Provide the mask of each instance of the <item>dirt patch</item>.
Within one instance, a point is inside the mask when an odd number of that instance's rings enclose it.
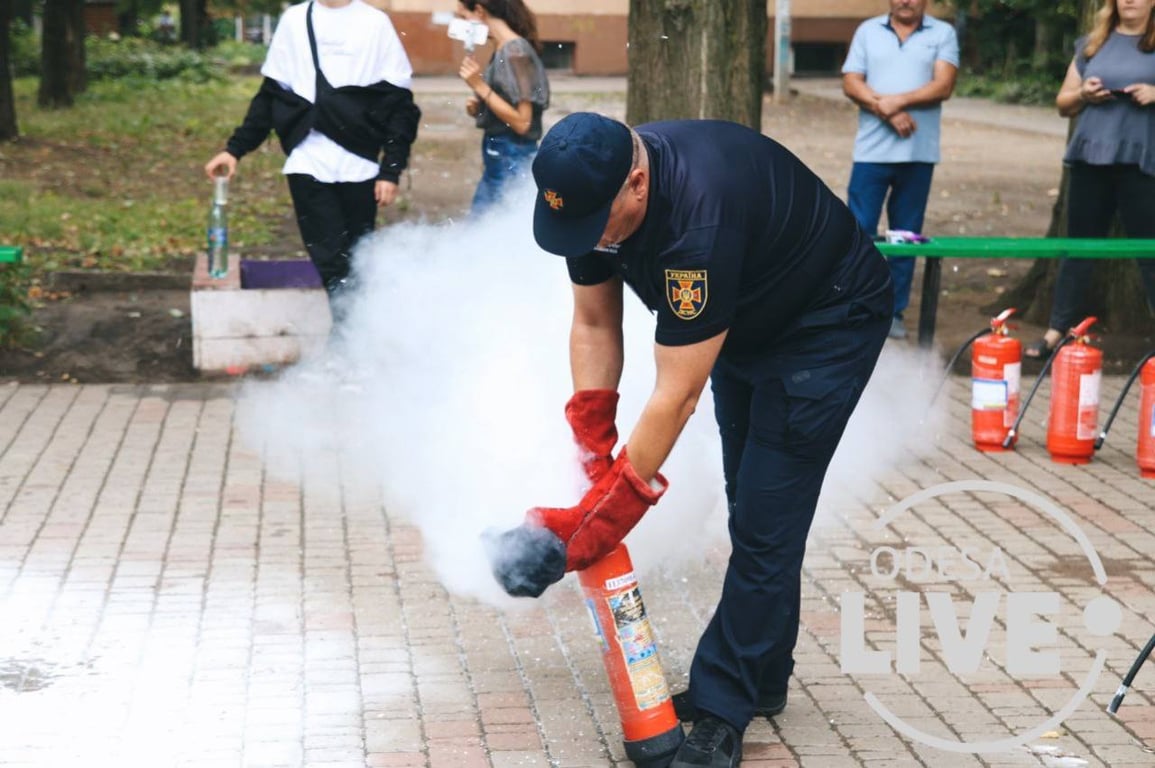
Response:
[[[136,283],[129,289],[98,290],[95,284],[36,307],[34,321],[43,331],[30,349],[0,351],[0,379],[33,382],[172,382],[198,379],[192,364],[188,290],[172,290],[170,281],[157,291]],[[1063,138],[963,120],[946,120],[943,127],[943,161],[937,169],[925,230],[932,235],[1040,236],[1046,230],[1061,171]],[[380,214],[379,226],[411,219],[434,222],[464,214],[480,173],[479,136],[462,110],[460,90],[424,91],[418,86],[418,100],[423,112],[422,128],[403,187],[403,203]],[[766,103],[764,130],[793,151],[842,195],[849,179],[855,112],[850,104],[801,94],[787,107]],[[1003,294],[1029,270],[1030,261],[957,259],[944,261],[935,341],[945,360],[970,335],[983,327]],[[625,93],[578,93],[573,85],[557,92],[548,118],[555,121],[571,111],[593,109],[623,118]],[[1155,343],[1151,334],[1112,334],[1103,340],[1108,370],[1126,370]],[[245,257],[279,258],[304,256],[291,212],[286,209],[275,244],[245,252]],[[919,273],[908,318],[913,344],[917,320]],[[1024,324],[1017,333],[1026,341],[1041,335],[1043,328]],[[57,159],[72,164],[95,160],[79,156]],[[83,148],[61,147],[58,152],[83,152]]]

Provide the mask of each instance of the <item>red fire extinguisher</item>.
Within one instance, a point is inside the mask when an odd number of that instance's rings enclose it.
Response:
[[[1140,398],[1136,460],[1141,476],[1145,478],[1155,478],[1155,351],[1146,355],[1136,366],[1125,383],[1099,436],[1095,442],[1094,447],[1097,451],[1104,442],[1112,424],[1131,386],[1136,378],[1140,378]]]
[[[1090,345],[1087,331],[1096,319],[1092,317],[1085,320],[1069,332],[1069,343],[1056,350],[1052,374],[1051,404],[1047,435],[1047,449],[1053,461],[1068,464],[1081,464],[1089,462],[1094,451],[1094,443],[1098,433],[1098,419],[1103,357],[1101,350]]]
[[[619,544],[609,555],[593,565],[579,572],[579,580],[601,644],[604,665],[615,698],[623,732],[626,756],[639,768],[665,768],[684,740],[684,733],[674,710],[654,635],[647,616],[628,551],[624,544]]]
[[[1015,312],[1014,308],[1008,308],[990,321],[990,330],[972,340],[972,435],[975,445],[980,451],[993,452],[1002,451],[1012,446],[1015,441],[1013,435],[1009,444],[1003,444],[1019,413],[1022,349],[1020,341],[1008,335],[1007,319]]]
[[[1050,354],[1027,396],[1023,401],[1017,417],[1002,443],[1004,448],[1008,448],[1016,441],[1021,422],[1040,385],[1053,365],[1057,364],[1061,354],[1069,344],[1076,342],[1098,355],[1100,373],[1101,371],[1101,352],[1087,345],[1086,332],[1096,321],[1096,317],[1087,317],[1077,326],[1069,330]],[[1054,412],[1056,405],[1055,393],[1053,388],[1052,397],[1052,416],[1049,428],[1055,427]],[[1050,428],[1048,434],[1048,449],[1051,445]],[[1088,458],[1081,462],[1065,462],[1068,463],[1084,463],[1089,460],[1089,453]],[[1097,418],[1097,392],[1095,413]],[[1055,461],[1060,460],[1051,453]],[[1077,396],[1080,390],[1077,388],[1075,392]],[[1065,371],[1070,372],[1069,366]]]

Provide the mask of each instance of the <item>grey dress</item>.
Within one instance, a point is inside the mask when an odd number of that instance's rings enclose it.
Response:
[[[476,126],[484,130],[486,137],[504,135],[529,141],[538,141],[542,134],[542,113],[549,106],[550,96],[549,86],[544,66],[532,44],[524,38],[516,38],[503,45],[493,56],[483,76],[486,83],[501,97],[515,108],[524,100],[533,104],[532,124],[528,133],[518,136],[509,126],[482,104],[476,117]]]

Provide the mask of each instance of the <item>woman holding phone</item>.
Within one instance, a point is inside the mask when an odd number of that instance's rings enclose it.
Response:
[[[1076,41],[1075,54],[1055,102],[1061,115],[1078,118],[1063,160],[1069,165],[1068,213],[1068,237],[1105,238],[1117,211],[1128,238],[1155,238],[1155,105],[1155,0],[1105,0],[1090,33]],[[1024,349],[1025,356],[1038,358],[1047,356],[1071,327],[1083,318],[1083,299],[1094,265],[1093,260],[1063,259],[1060,264],[1049,327],[1044,337]],[[1149,306],[1155,309],[1155,259],[1138,259]]]
[[[535,17],[522,0],[459,0],[455,16],[487,25],[490,40],[495,44],[495,51],[484,71],[472,54],[467,53],[460,66],[459,75],[474,92],[466,101],[466,110],[483,132],[482,146],[483,174],[472,201],[471,215],[479,215],[499,201],[508,182],[526,175],[542,134],[542,113],[549,106],[550,92],[544,66],[539,56],[540,47]]]

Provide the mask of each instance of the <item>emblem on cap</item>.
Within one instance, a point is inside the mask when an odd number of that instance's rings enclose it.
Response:
[[[564,207],[564,199],[553,190],[548,188],[544,193],[544,199],[549,204],[550,208],[556,211]]]
[[[665,270],[667,288],[666,292],[669,304],[675,315],[681,319],[691,320],[699,316],[704,308],[708,297],[707,292],[707,270]]]

